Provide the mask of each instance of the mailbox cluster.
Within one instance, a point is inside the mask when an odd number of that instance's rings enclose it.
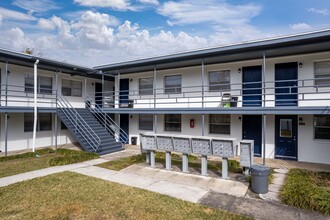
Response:
[[[153,168],[155,165],[155,150],[166,151],[166,169],[171,170],[171,152],[182,153],[182,172],[188,172],[188,155],[192,153],[199,155],[201,155],[201,175],[207,175],[207,156],[218,156],[223,158],[222,161],[223,164],[222,175],[223,178],[228,178],[228,158],[236,156],[236,139],[234,138],[201,137],[194,137],[183,135],[173,135],[173,136],[144,133],[140,134],[141,148],[144,150],[149,151],[150,155],[150,163]]]

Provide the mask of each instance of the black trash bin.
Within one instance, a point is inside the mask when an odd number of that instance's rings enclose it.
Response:
[[[131,145],[137,145],[137,137],[131,137]]]
[[[268,176],[270,172],[270,168],[269,168],[265,166],[258,165],[254,165],[249,169],[251,170],[252,182],[252,191],[259,194],[264,194],[268,192]]]

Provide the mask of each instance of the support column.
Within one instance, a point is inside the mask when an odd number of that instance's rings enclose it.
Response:
[[[204,82],[205,74],[204,63],[204,59],[202,59],[202,108],[204,108]]]
[[[118,109],[120,106],[120,73],[119,71],[117,77],[118,91]],[[118,124],[120,127],[120,112],[118,115]]]
[[[188,161],[188,155],[187,154],[183,154],[182,157],[182,172],[186,173],[190,172],[188,170],[189,163],[188,165],[189,162]]]
[[[205,115],[203,112],[202,117],[202,136],[205,136]]]
[[[104,87],[104,76],[102,73],[102,95],[101,93],[102,97],[101,95],[102,99],[102,110],[104,107],[104,90],[105,92]]]
[[[150,151],[150,165],[153,169],[155,166],[155,151],[151,150],[153,151]]]
[[[202,156],[201,159],[201,175],[206,176],[207,176],[207,156]]]
[[[265,84],[266,78],[266,59],[265,52],[263,52],[263,96],[264,102],[263,106],[266,107],[266,82]],[[265,165],[265,160],[266,142],[266,114],[264,114],[263,117],[263,165]]]
[[[8,114],[6,111],[5,116],[5,156],[7,156],[8,152]]]
[[[55,121],[55,129],[54,127],[55,131],[55,149],[57,149],[57,145],[58,145],[57,141],[58,137],[58,117],[57,112],[58,104],[57,106],[58,90],[58,70],[56,70],[55,86],[56,100],[56,106]]]
[[[35,152],[36,144],[36,138],[37,122],[37,66],[39,62],[39,60],[36,60],[34,64],[34,121],[33,132],[33,136],[32,151]]]
[[[171,152],[166,152],[166,170],[171,170],[172,169],[171,166]]]
[[[226,179],[230,178],[228,176],[228,158],[222,158],[222,179]]]
[[[264,114],[263,117],[263,165],[265,165],[265,161],[266,147],[266,129],[267,131],[266,126],[267,128],[266,114]]]
[[[153,91],[154,105],[154,110],[156,107],[156,97],[157,93],[156,89],[157,91],[156,80],[156,70],[157,72],[156,67],[154,64],[153,79]]]
[[[8,150],[8,114],[6,111],[5,116],[5,156],[7,156]],[[6,76],[5,85],[5,106],[9,105],[8,104],[7,102],[8,98],[8,61],[6,61],[5,76]]]

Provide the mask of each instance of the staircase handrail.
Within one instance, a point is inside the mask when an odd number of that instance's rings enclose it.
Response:
[[[86,108],[88,108],[95,117],[99,119],[99,120],[108,132],[112,134],[116,140],[116,141],[120,141],[123,144],[127,143],[128,139],[128,135],[106,112],[104,112],[102,108],[94,101],[91,98],[87,93],[86,96]],[[103,117],[99,116],[102,115]]]
[[[99,137],[95,132],[74,108],[67,100],[67,99],[62,96],[64,95],[58,94],[57,95],[57,104],[58,108],[62,110],[62,111],[66,116],[75,128],[75,131],[80,133],[80,134],[89,145],[90,145],[92,149],[96,152],[98,151],[101,143],[101,139]]]

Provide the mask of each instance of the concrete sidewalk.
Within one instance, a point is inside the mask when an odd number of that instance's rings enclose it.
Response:
[[[291,207],[275,202],[252,198],[247,198],[248,185],[243,182],[229,180],[225,180],[218,178],[189,174],[161,169],[150,168],[145,165],[134,165],[120,171],[115,171],[93,166],[109,161],[133,155],[140,153],[138,149],[128,149],[124,151],[107,155],[102,158],[75,164],[53,167],[2,178],[0,178],[0,187],[6,186],[15,183],[65,171],[69,171],[129,186],[151,191],[195,203],[199,203],[207,206],[248,216],[258,219],[303,219],[328,219],[330,218],[314,212],[309,212],[299,209]]]

